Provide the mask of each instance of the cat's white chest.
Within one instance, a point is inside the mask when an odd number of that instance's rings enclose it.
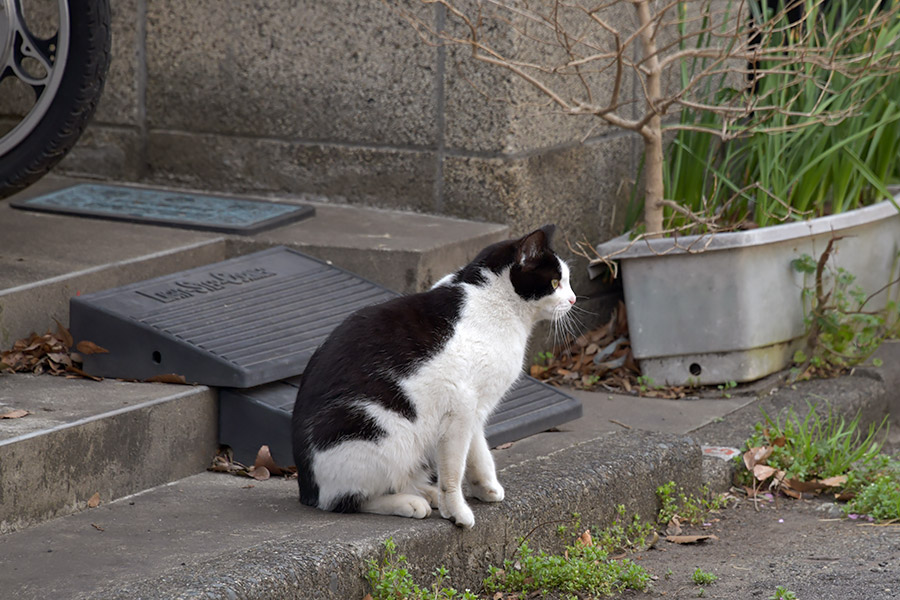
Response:
[[[519,315],[503,310],[485,299],[471,297],[464,307],[451,337],[437,354],[420,366],[412,376],[404,382],[403,387],[416,404],[427,411],[434,410],[438,415],[465,407],[484,418],[494,409],[505,393],[521,374],[524,355],[531,324]]]

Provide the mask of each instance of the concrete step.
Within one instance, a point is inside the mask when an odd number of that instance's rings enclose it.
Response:
[[[69,298],[216,262],[275,245],[286,245],[357,273],[398,292],[420,291],[472,258],[483,246],[507,237],[507,226],[377,209],[316,204],[316,217],[252,236],[226,235],[173,228],[16,210],[6,201],[0,203],[0,349],[9,349],[16,339],[56,329],[54,320],[68,324]],[[14,530],[83,508],[94,493],[110,500],[202,471],[212,459],[217,421],[215,392],[207,389],[106,381],[100,383],[57,378],[0,375],[0,409],[27,409],[31,414],[21,419],[0,419],[0,532]],[[72,178],[48,177],[13,198],[18,201],[81,182]],[[278,198],[282,201],[309,204],[303,199]]]
[[[17,374],[0,376],[0,414],[19,408],[31,413],[21,418],[0,420],[0,533],[21,529],[30,525],[84,509],[94,494],[106,502],[200,472],[208,466],[217,447],[217,399],[214,390],[201,386],[197,387],[125,382],[112,380],[98,382],[59,377]]]

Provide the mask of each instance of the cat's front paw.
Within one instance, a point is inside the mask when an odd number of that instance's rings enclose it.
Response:
[[[466,529],[471,529],[474,525],[475,521],[473,512],[463,499],[451,499],[447,496],[443,496],[440,508],[441,516],[449,520],[459,527]]]

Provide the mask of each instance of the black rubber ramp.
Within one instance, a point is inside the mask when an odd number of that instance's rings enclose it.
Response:
[[[167,375],[182,376],[187,383],[247,388],[301,374],[315,349],[323,342],[332,329],[358,308],[395,297],[395,293],[360,277],[290,249],[276,248],[122,287],[70,299],[70,328],[75,341],[92,341],[109,352],[84,356],[84,370],[94,376],[141,380]]]

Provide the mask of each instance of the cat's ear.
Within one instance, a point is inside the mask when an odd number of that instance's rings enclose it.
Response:
[[[519,264],[526,269],[549,249],[550,239],[555,230],[555,225],[547,225],[526,235],[517,242],[516,249],[516,259]]]

